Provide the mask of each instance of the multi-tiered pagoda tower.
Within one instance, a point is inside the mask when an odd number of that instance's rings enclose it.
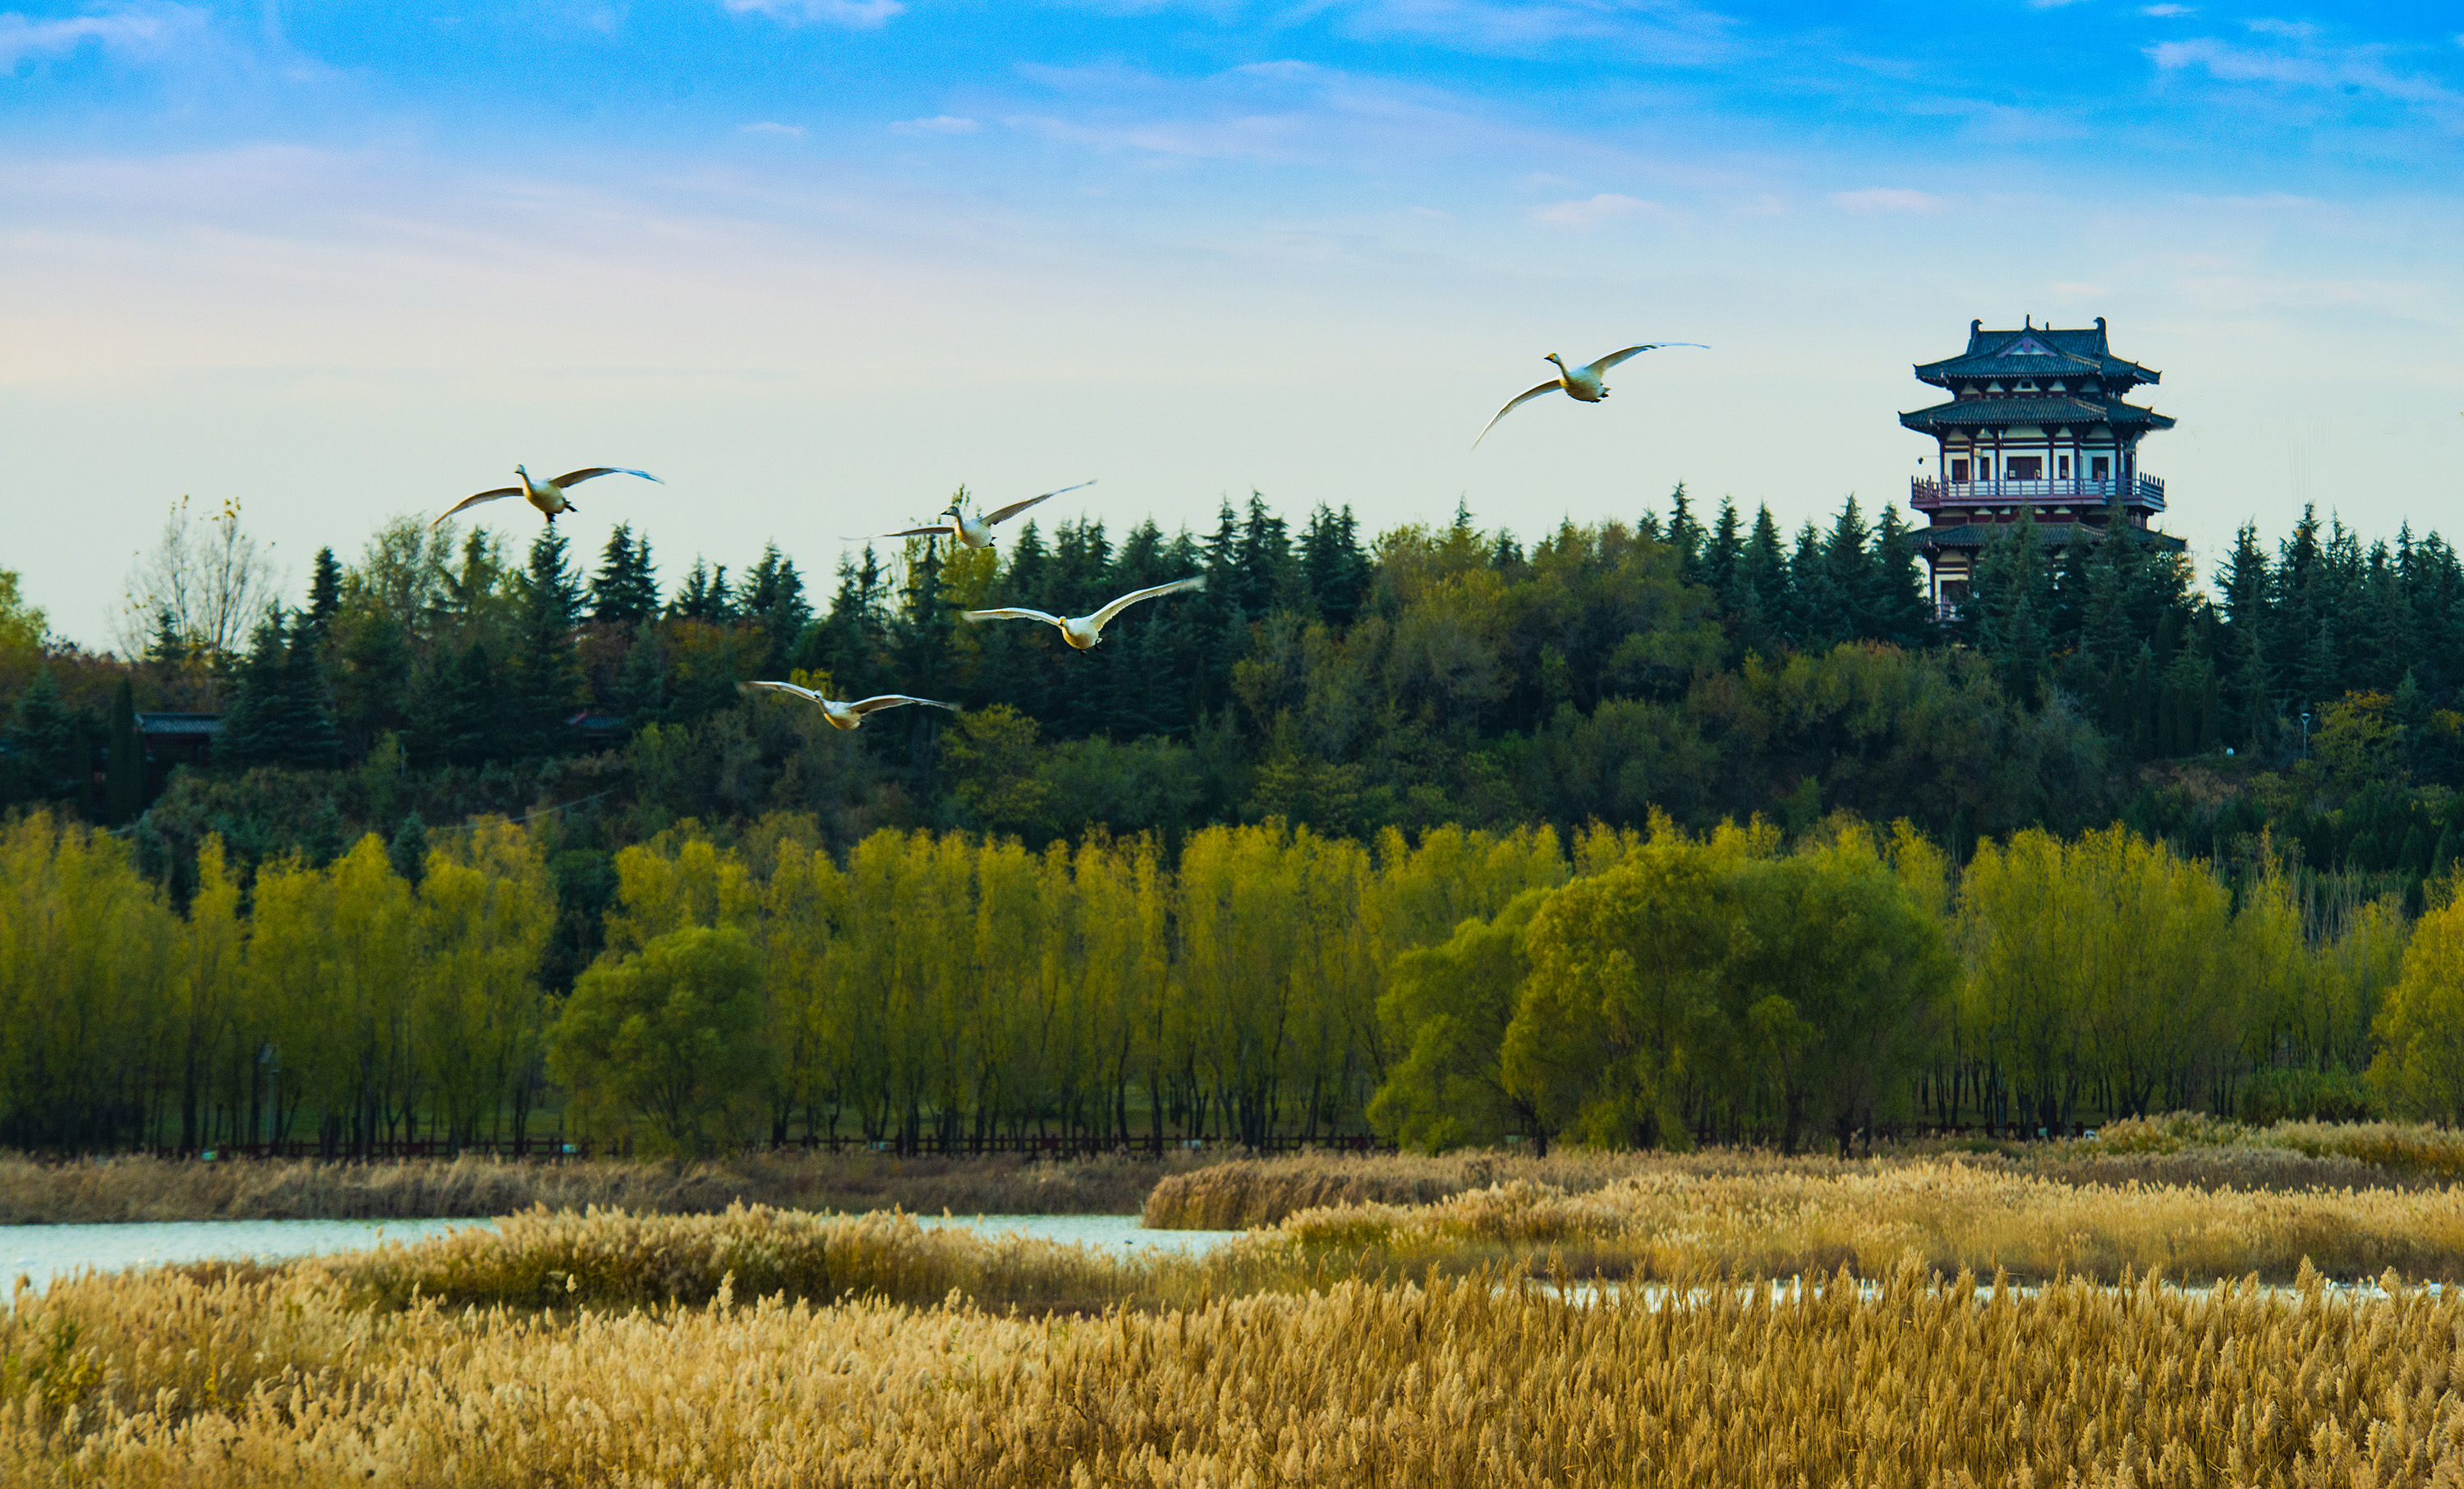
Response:
[[[2145,433],[2171,427],[2175,420],[2123,401],[2132,387],[2158,383],[2162,374],[2110,354],[2104,317],[2090,329],[2023,328],[1990,332],[1973,320],[1963,355],[1914,367],[1918,379],[1950,392],[1951,401],[1899,416],[1903,426],[1937,440],[1937,475],[1914,478],[1911,504],[1930,521],[1914,533],[1929,569],[1932,597],[1940,614],[1950,616],[1967,598],[1976,555],[1999,525],[2034,521],[2046,543],[2058,547],[2082,535],[2096,541],[2119,534],[2177,550],[2183,540],[2148,530],[2149,518],[2165,510],[2164,482],[2140,471],[2137,447]]]

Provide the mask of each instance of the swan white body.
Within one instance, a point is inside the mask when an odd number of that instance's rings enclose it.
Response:
[[[954,502],[942,515],[942,520],[927,526],[876,535],[881,537],[903,537],[932,536],[949,536],[968,548],[981,549],[991,545],[995,537],[994,525],[1002,522],[1053,496],[1097,483],[1090,480],[1044,493],[979,515],[968,516],[958,503]]]
[[[910,695],[878,695],[860,700],[844,702],[827,699],[817,691],[791,683],[775,681],[749,681],[739,685],[745,689],[778,691],[809,701],[821,710],[828,723],[841,731],[852,731],[860,727],[869,714],[884,710],[910,705],[921,705],[944,709],[954,712],[960,712],[957,705]]]
[[[628,474],[664,485],[663,481],[646,471],[623,468],[583,468],[545,481],[531,477],[523,465],[515,467],[520,485],[489,490],[464,498],[431,523],[431,529],[456,514],[473,506],[513,496],[522,496],[552,523],[561,513],[578,510],[566,497],[566,488],[607,474]]]
[[[1700,346],[1704,343],[1671,342],[1638,344],[1611,353],[1582,366],[1569,368],[1558,354],[1551,353],[1545,359],[1559,367],[1559,376],[1527,390],[1505,405],[1475,438],[1474,449],[1497,422],[1524,403],[1551,392],[1562,392],[1580,402],[1596,404],[1606,399],[1610,391],[1604,381],[1605,372],[1637,354],[1668,346]]]
[[[1118,598],[1085,617],[1062,617],[1028,608],[1010,607],[962,612],[968,622],[1012,619],[1035,620],[1057,626],[1069,646],[1085,652],[1100,644],[1102,628],[1124,609],[1139,602],[1177,593],[1203,589],[1206,578],[1201,575],[1134,591]]]

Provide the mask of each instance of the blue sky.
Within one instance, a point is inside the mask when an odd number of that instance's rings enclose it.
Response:
[[[1529,534],[1564,516],[1629,515],[1679,480],[1799,519],[1903,498],[1923,445],[1892,417],[1932,399],[1907,366],[1956,350],[1969,320],[2111,318],[2118,351],[2167,372],[2148,401],[2183,422],[2148,444],[2145,467],[2169,480],[2173,527],[2210,554],[2246,518],[2278,530],[2306,498],[2373,533],[2455,522],[2463,444],[2464,13],[2451,7],[2024,4],[1808,7],[1425,0],[1256,5],[737,0],[636,5],[539,2],[505,6],[77,4],[0,11],[0,555],[68,636],[105,646],[123,572],[173,496],[237,497],[300,580],[317,543],[353,552],[375,521],[500,482],[514,465],[643,464],[671,486],[593,493],[573,527],[587,550],[621,517],[649,531],[671,580],[695,551],[738,563],[769,536],[825,572],[844,536],[931,510],[961,480],[996,498],[1099,475],[1088,512],[1199,523],[1255,486],[1287,510],[1348,500],[1375,527],[1471,509]],[[1711,342],[1627,363],[1608,405],[1531,405],[1473,453],[1468,437],[1557,350],[1583,358],[1643,338]],[[496,507],[489,523],[522,540],[535,517]]]

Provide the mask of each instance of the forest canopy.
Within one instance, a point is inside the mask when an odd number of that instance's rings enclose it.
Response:
[[[1958,613],[1927,609],[1909,529],[1855,503],[1786,538],[1768,511],[1700,517],[1682,488],[1664,511],[1521,538],[1470,516],[1363,537],[1347,510],[1290,522],[1255,494],[1203,535],[1070,518],[952,553],[926,539],[842,558],[825,602],[775,544],[736,572],[697,558],[673,581],[629,526],[585,564],[547,527],[515,556],[493,531],[390,521],[351,559],[320,551],[297,602],[278,597],[235,509],[172,525],[131,584],[156,604],[125,657],[67,646],[0,575],[0,809],[15,814],[6,883],[23,936],[94,935],[15,979],[0,1124],[15,1142],[73,1146],[299,1138],[348,1149],[419,1129],[471,1141],[557,1113],[659,1147],[847,1130],[889,1141],[1035,1130],[1260,1137],[1376,1129],[1432,1147],[1523,1134],[1651,1144],[1754,1134],[1793,1143],[1899,1118],[2057,1122],[2171,1105],[2302,1112],[2437,1107],[2434,1041],[2383,1005],[2417,917],[2443,903],[2464,824],[2464,571],[2437,535],[2375,542],[2308,516],[2270,547],[2246,527],[2204,593],[2184,556],[2126,539],[2049,549],[2023,524],[1994,539]],[[1208,586],[1128,611],[1084,654],[1042,625],[968,625],[958,611],[1006,603],[1080,614],[1117,592],[1196,574]],[[947,699],[841,732],[800,700],[741,690],[754,678]],[[1394,929],[1379,897],[1430,855],[1470,863]],[[165,747],[146,718],[215,715],[208,757]],[[706,1058],[662,1083],[626,1062],[682,1040]],[[2447,996],[2429,940],[2406,1007]]]

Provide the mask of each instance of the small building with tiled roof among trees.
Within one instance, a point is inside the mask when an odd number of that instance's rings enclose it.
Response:
[[[2137,445],[2145,433],[2171,427],[2175,420],[2125,401],[2132,388],[2159,382],[2161,373],[2111,354],[2104,317],[2088,329],[2035,328],[2030,317],[2018,330],[1989,330],[1973,319],[1966,350],[1959,356],[1915,366],[1916,377],[1951,394],[1948,402],[1899,415],[1903,427],[1936,439],[1935,473],[1912,480],[1912,506],[1929,520],[1912,535],[1928,566],[1930,590],[1939,614],[1953,615],[1968,595],[1979,551],[2004,526],[2030,521],[2050,547],[2123,533],[2158,546],[2179,550],[2182,540],[2149,530],[2150,519],[2165,510],[2164,482],[2140,469]]]

